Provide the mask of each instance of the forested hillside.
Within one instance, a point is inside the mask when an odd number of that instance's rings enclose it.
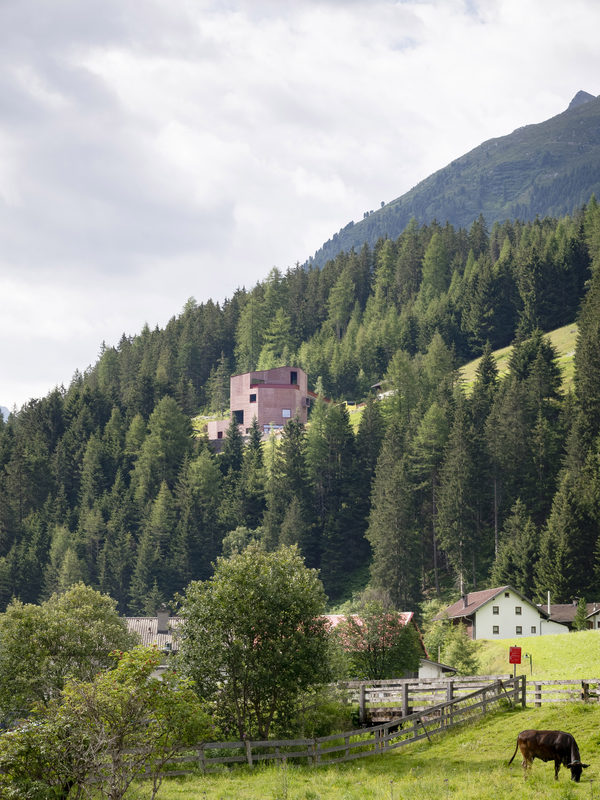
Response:
[[[592,194],[600,192],[600,98],[580,90],[565,111],[541,123],[522,127],[507,135],[489,140],[431,175],[403,195],[379,208],[364,213],[363,219],[348,224],[323,245],[315,254],[313,261],[319,267],[343,250],[358,249],[366,242],[372,247],[380,237],[396,238],[413,217],[421,224],[436,220],[466,227],[481,213],[489,224],[515,218],[530,220],[540,217],[569,214],[586,202]]]
[[[600,208],[594,199],[573,217],[495,224],[489,232],[482,217],[467,229],[411,223],[398,238],[336,256],[321,269],[273,271],[251,290],[241,289],[223,304],[190,301],[163,329],[145,330],[102,349],[95,365],[65,388],[31,402],[0,426],[0,604],[3,609],[13,596],[34,603],[80,579],[116,598],[122,612],[152,612],[195,578],[208,578],[214,558],[259,538],[268,549],[297,541],[309,565],[319,567],[330,601],[338,602],[366,581],[389,590],[398,607],[414,610],[424,595],[462,580],[469,589],[508,582],[532,597],[551,591],[555,603],[578,595],[600,600],[600,480],[598,442],[600,423]],[[302,366],[321,399],[314,405],[308,427],[291,422],[280,440],[261,444],[256,430],[246,447],[233,426],[217,457],[203,436],[192,436],[192,416],[226,408],[229,374],[283,364]],[[564,396],[554,351],[541,332],[577,319],[579,324],[574,395]],[[474,386],[466,397],[457,378],[458,365],[484,352]],[[490,351],[515,341],[508,377],[499,381]],[[342,400],[370,397],[355,436]],[[375,401],[369,389],[379,380],[392,392],[386,401]]]

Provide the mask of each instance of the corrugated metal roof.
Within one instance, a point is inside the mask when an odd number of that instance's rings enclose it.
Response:
[[[173,635],[176,631],[183,621],[181,617],[169,617],[169,633],[158,633],[158,617],[125,617],[127,625],[129,631],[138,635],[141,644],[145,646],[155,646],[162,650],[167,650],[176,651],[178,647],[177,637]]]

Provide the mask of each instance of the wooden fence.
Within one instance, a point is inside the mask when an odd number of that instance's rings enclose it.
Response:
[[[511,675],[456,677],[448,679],[402,679],[371,681],[349,681],[338,684],[347,691],[349,701],[359,706],[359,719],[361,724],[384,722],[400,716],[407,716],[412,713],[425,710],[443,702],[449,701],[500,680],[508,680]]]
[[[264,761],[285,761],[296,759],[317,766],[343,762],[389,752],[412,742],[432,737],[465,722],[472,721],[507,703],[525,705],[526,693],[526,680],[524,676],[495,681],[475,690],[379,725],[324,737],[273,741],[207,742],[186,750],[170,761],[167,775],[171,776],[188,774],[200,768],[204,772],[215,772],[223,765],[245,763],[251,766]]]
[[[586,702],[600,702],[600,677],[580,680],[567,680],[527,681],[526,697],[528,704],[539,707],[547,703],[557,703],[581,701]]]

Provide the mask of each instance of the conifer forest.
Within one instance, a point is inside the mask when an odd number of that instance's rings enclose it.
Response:
[[[482,216],[467,229],[411,222],[399,237],[336,256],[320,269],[297,266],[284,272],[274,269],[252,289],[241,288],[223,303],[190,301],[163,329],[147,327],[113,345],[103,343],[96,362],[65,386],[29,403],[0,424],[0,610],[14,598],[35,604],[80,580],[114,597],[122,614],[151,614],[182,592],[191,580],[210,578],[217,555],[227,555],[257,539],[268,550],[296,542],[308,566],[318,568],[332,607],[366,586],[386,588],[398,609],[416,611],[421,601],[445,591],[509,584],[532,599],[566,603],[575,597],[600,600],[600,207],[594,198],[572,216],[496,223],[489,231]],[[264,442],[256,425],[245,443],[236,425],[230,425],[221,452],[215,454],[202,429],[202,416],[227,413],[230,374],[293,364],[305,370],[316,395],[306,427],[292,419],[281,436]],[[574,381],[566,385],[546,332],[577,321]],[[459,380],[458,367],[482,354],[474,383],[467,387]],[[512,343],[508,375],[500,378],[492,352]],[[345,401],[366,403],[358,426],[352,426]]]

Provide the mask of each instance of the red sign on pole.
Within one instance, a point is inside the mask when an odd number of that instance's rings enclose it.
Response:
[[[521,664],[521,647],[511,646],[509,649],[509,664]]]

